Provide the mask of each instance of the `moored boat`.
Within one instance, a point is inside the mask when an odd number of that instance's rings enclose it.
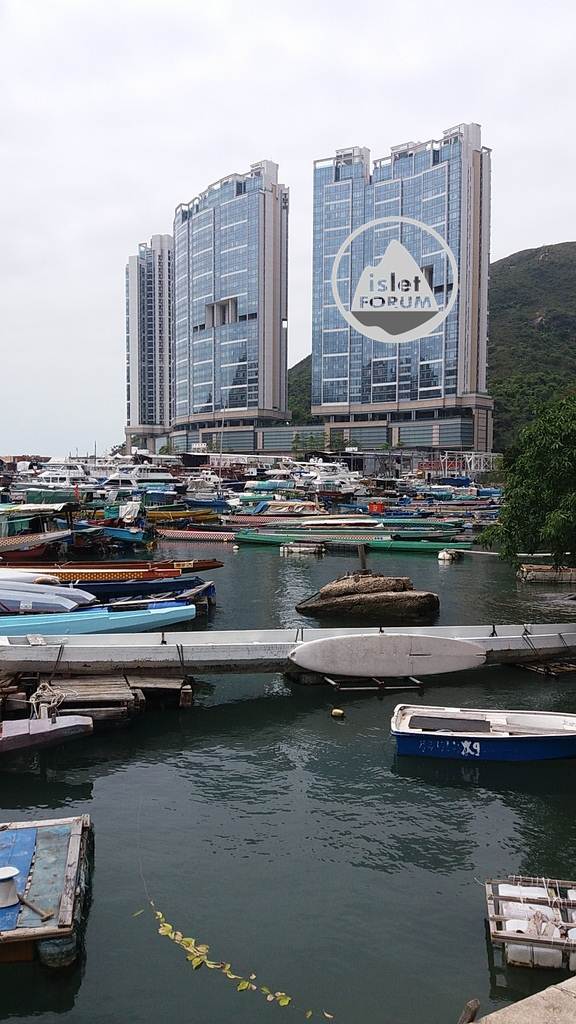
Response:
[[[9,636],[81,635],[99,633],[119,633],[152,630],[163,630],[170,625],[193,620],[197,614],[194,604],[175,601],[159,602],[149,602],[147,607],[130,610],[118,610],[113,607],[101,606],[68,612],[41,614],[0,615],[0,635]]]
[[[192,559],[180,561],[170,560],[156,562],[120,561],[47,563],[43,565],[15,567],[0,564],[0,580],[17,580],[24,581],[30,578],[37,581],[48,582],[76,583],[82,586],[87,581],[138,580],[155,580],[180,577],[192,573],[222,567],[223,563],[216,559]]]
[[[456,759],[470,761],[486,760],[497,761],[527,761],[576,757],[576,716],[562,713],[443,707],[399,704],[395,709],[391,721],[391,731],[396,740],[398,755],[406,755]]]
[[[300,542],[307,539],[335,546],[348,544],[353,545],[362,544],[372,550],[384,551],[388,550],[424,553],[436,553],[446,547],[447,539],[437,540],[395,540],[388,534],[376,534],[375,536],[368,532],[341,532],[316,530],[312,531],[302,530],[290,532],[277,531],[242,530],[235,534],[235,541],[240,544],[265,544],[278,546],[289,543]],[[450,542],[451,548],[467,550],[472,547],[472,542]]]
[[[68,715],[57,715],[52,718],[36,718],[13,720],[6,720],[0,723],[0,755],[53,746],[68,740],[92,734],[93,728],[93,721],[90,716]]]

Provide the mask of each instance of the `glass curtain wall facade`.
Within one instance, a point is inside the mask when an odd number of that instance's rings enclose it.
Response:
[[[173,240],[171,235],[153,235],[150,242],[139,245],[138,253],[130,257],[125,271],[126,303],[126,379],[127,433],[144,437],[167,433],[173,413],[172,394],[172,355],[173,343],[172,320],[173,260]]]
[[[277,181],[278,166],[268,160],[252,166],[248,174],[235,174],[216,183],[191,202],[178,207],[175,216],[175,280],[174,303],[175,325],[175,398],[173,426],[178,429],[225,421],[230,425],[256,421],[263,417],[286,417],[287,402],[287,274],[288,190]]]
[[[334,157],[314,163],[312,414],[328,416],[333,422],[394,421],[394,412],[422,417],[429,408],[431,420],[461,406],[464,415],[475,419],[474,444],[486,449],[491,448],[491,401],[486,394],[487,291],[489,256],[490,152],[481,146],[479,125],[460,125],[443,133],[442,139],[393,147],[389,156],[375,161],[371,169],[369,150],[358,147],[338,151]],[[443,324],[430,336],[398,344],[368,339],[347,324],[335,304],[330,281],[335,256],[348,234],[370,220],[402,215],[432,226],[448,243],[458,262],[460,282],[457,301]],[[338,287],[344,306],[349,309],[363,267],[379,262],[392,238],[400,241],[410,251],[432,287],[439,308],[448,301],[453,286],[447,257],[433,238],[410,225],[383,224],[358,236],[340,263]]]

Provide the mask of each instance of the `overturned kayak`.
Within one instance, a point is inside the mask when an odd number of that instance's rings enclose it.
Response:
[[[0,580],[0,614],[5,613],[21,614],[70,612],[82,606],[94,604],[96,600],[93,594],[75,588],[26,582],[15,582],[5,583]]]
[[[353,678],[407,677],[448,673],[481,667],[485,663],[486,653],[482,646],[471,641],[417,633],[362,633],[328,637],[302,643],[291,651],[289,657],[290,661],[300,669],[324,675]]]

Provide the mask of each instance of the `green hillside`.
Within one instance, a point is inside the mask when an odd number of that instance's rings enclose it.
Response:
[[[490,307],[488,358],[489,393],[495,398],[495,450],[504,450],[511,445],[519,429],[530,419],[541,404],[576,388],[576,242],[567,242],[519,252],[491,264],[489,297]],[[311,357],[307,356],[289,370],[289,404],[295,424],[310,422],[310,391]]]
[[[519,252],[491,264],[489,299],[488,389],[495,400],[495,449],[504,450],[511,445],[519,429],[530,419],[541,404],[559,396],[576,387],[576,242],[568,242]]]
[[[288,370],[288,407],[292,414],[292,423],[297,425],[311,423],[312,421],[310,410],[311,406],[311,354],[307,356]]]

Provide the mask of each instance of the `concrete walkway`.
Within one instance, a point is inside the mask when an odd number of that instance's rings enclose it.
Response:
[[[576,978],[571,978],[561,983],[551,986],[541,992],[479,1019],[476,1024],[576,1024]]]

